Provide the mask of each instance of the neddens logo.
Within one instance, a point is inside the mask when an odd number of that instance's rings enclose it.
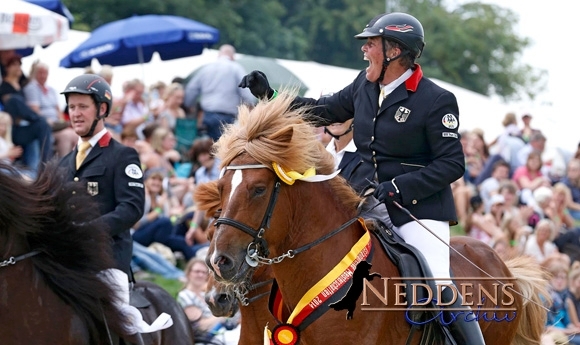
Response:
[[[454,278],[456,284],[437,284],[435,278],[381,278],[382,283],[374,284],[365,279],[363,286],[361,311],[405,311],[408,316],[411,312],[422,311],[432,312],[430,321],[443,317],[443,308],[454,304],[461,295],[462,301],[460,308],[445,308],[453,314],[453,320],[464,317],[466,321],[476,321],[480,319],[496,322],[510,322],[516,318],[517,310],[515,304],[514,277],[505,277],[503,278],[493,278],[493,283],[486,285],[473,282],[477,279],[482,281],[482,278]],[[453,297],[452,301],[444,301],[442,295],[443,289],[451,289]],[[434,284],[426,284],[425,280],[432,280]],[[409,282],[409,284],[403,282],[402,280]]]

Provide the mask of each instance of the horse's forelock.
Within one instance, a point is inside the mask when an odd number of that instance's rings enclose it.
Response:
[[[214,180],[209,182],[198,185],[194,192],[194,199],[198,208],[196,209],[206,212],[206,214],[210,216],[216,213],[220,206],[220,203],[218,187],[218,181]]]
[[[331,174],[334,168],[334,162],[332,157],[318,140],[313,127],[303,118],[308,114],[309,108],[305,107],[296,107],[291,104],[295,95],[287,91],[282,91],[273,101],[260,101],[253,109],[243,106],[239,108],[238,122],[228,127],[216,145],[216,154],[221,160],[223,166],[227,166],[240,154],[245,152],[262,164],[269,166],[275,162],[288,169],[302,173],[313,166],[319,174]]]

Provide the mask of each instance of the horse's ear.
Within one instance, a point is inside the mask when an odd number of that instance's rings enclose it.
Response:
[[[288,127],[280,130],[272,135],[271,138],[274,141],[281,143],[290,143],[292,139],[293,135],[294,129],[293,127]]]

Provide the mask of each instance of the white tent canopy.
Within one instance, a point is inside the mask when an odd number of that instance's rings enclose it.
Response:
[[[460,112],[460,129],[480,128],[484,130],[487,142],[493,140],[503,129],[501,123],[505,114],[510,111],[515,111],[518,115],[522,115],[521,106],[515,105],[509,106],[491,98],[439,80],[433,81],[454,93],[458,100]],[[124,81],[136,78],[142,79],[147,86],[159,81],[168,83],[175,77],[185,77],[192,71],[201,66],[216,60],[218,51],[211,49],[205,49],[202,55],[166,61],[162,61],[155,54],[151,62],[142,66],[138,65],[122,66],[113,68],[114,75],[112,89],[114,96],[122,95],[121,86]],[[317,98],[322,94],[338,91],[351,82],[360,71],[357,70],[327,65],[309,61],[297,61],[278,59],[279,63],[291,71],[306,84],[309,89],[306,94],[307,97]],[[44,49],[37,47],[32,55],[23,59],[23,68],[26,73],[34,60],[38,59],[51,66],[47,83],[59,91],[64,89],[68,81],[85,71],[81,68],[66,69],[59,67],[59,60],[71,51],[88,37],[90,33],[71,30],[67,41],[57,42]],[[546,133],[549,145],[561,147],[568,151],[575,150],[580,138],[573,126],[560,117],[552,116],[552,107],[531,110],[534,116],[532,124]],[[92,67],[97,73],[100,69],[99,62],[93,61]]]

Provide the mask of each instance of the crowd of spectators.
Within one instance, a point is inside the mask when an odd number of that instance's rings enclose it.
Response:
[[[580,266],[580,186],[580,144],[576,152],[568,153],[562,149],[549,146],[546,134],[532,126],[532,115],[524,114],[521,118],[522,125],[518,126],[516,114],[508,113],[502,123],[505,131],[489,142],[485,140],[484,132],[478,129],[462,132],[462,140],[466,162],[466,174],[452,185],[461,231],[488,244],[504,259],[525,255],[533,257],[551,275],[550,286],[553,303],[548,318],[546,345],[563,339],[573,344],[578,343],[575,336],[580,330],[580,309],[571,307],[573,283],[579,273],[573,266]]]
[[[555,281],[569,274],[570,279],[562,305],[577,304],[580,285],[580,146],[571,154],[548,145],[549,141],[545,133],[533,127],[531,114],[521,115],[519,126],[517,115],[508,113],[501,124],[504,130],[498,137],[488,141],[481,129],[464,130],[461,134],[466,166],[464,176],[452,185],[459,222],[459,230],[488,244],[504,259],[519,255],[530,255],[551,272]],[[123,81],[123,95],[114,95],[110,116],[106,120],[106,126],[115,139],[138,150],[144,173],[147,199],[145,214],[135,226],[133,236],[136,243],[133,266],[135,271],[146,270],[174,279],[186,280],[187,275],[174,264],[178,259],[188,260],[202,256],[208,244],[205,234],[208,219],[196,210],[192,195],[197,184],[217,179],[219,163],[210,150],[215,139],[207,135],[208,117],[203,120],[200,102],[191,98],[181,78],[175,78],[172,83],[158,82],[148,87],[139,79]],[[59,109],[58,92],[46,83],[50,67],[41,62],[34,63],[27,77],[21,69],[21,57],[12,51],[1,51],[0,56],[1,79],[0,87],[0,160],[13,164],[27,176],[33,178],[40,164],[54,157],[61,157],[75,148],[79,138],[69,126],[66,109]],[[178,133],[179,121],[198,122],[196,138],[180,148]],[[571,322],[562,329],[566,335],[575,334],[580,327],[580,312],[570,316]],[[98,74],[113,84],[113,68],[104,65]],[[153,243],[163,245],[165,250],[149,248]],[[200,93],[199,87],[189,86],[196,96]],[[552,331],[562,325],[553,323],[548,329]],[[553,281],[554,292],[563,289]],[[212,128],[211,133],[218,136],[221,131]]]

